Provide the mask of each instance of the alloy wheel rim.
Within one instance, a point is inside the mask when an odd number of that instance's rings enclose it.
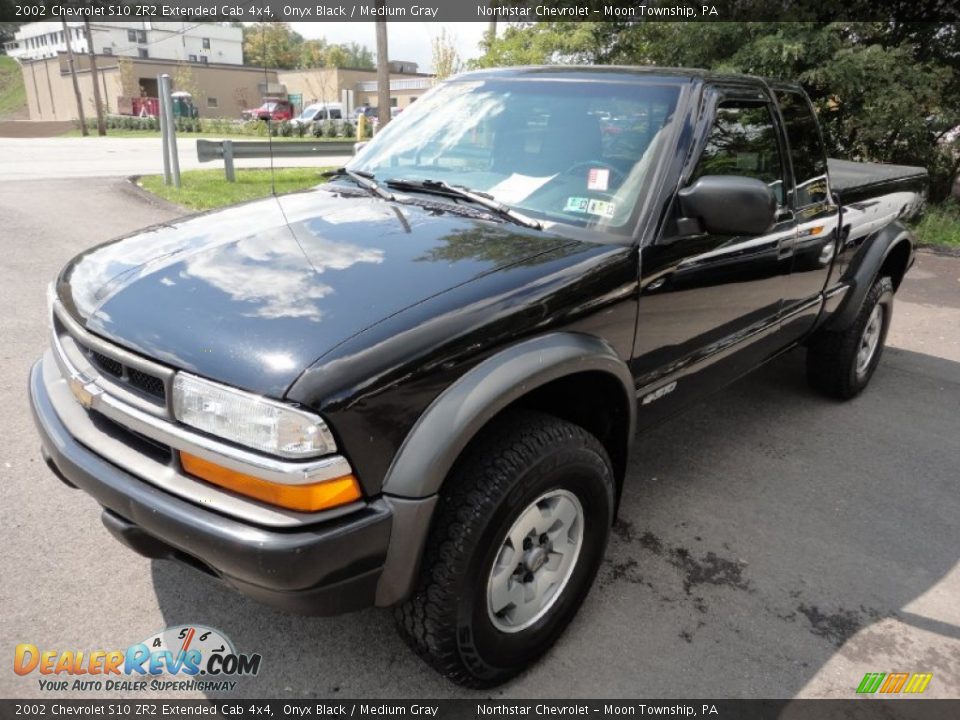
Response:
[[[856,358],[856,372],[859,377],[865,375],[874,357],[879,346],[883,323],[883,308],[879,303],[874,308],[865,327],[861,337]]]
[[[498,630],[509,634],[523,630],[540,620],[556,603],[573,573],[583,543],[584,513],[579,499],[571,492],[564,490],[553,490],[542,495],[527,506],[518,516],[502,541],[489,575],[487,586],[487,607],[490,620]]]

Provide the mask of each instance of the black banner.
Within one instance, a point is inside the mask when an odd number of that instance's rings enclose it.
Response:
[[[863,698],[847,700],[504,700],[259,700],[255,699],[235,700],[0,700],[0,718],[92,717],[109,719],[190,717],[229,720],[239,718],[395,718],[402,717],[447,719],[504,717],[525,718],[661,718],[702,718],[724,720],[818,720],[884,718],[888,720],[954,720],[960,716],[960,700],[884,700]]]
[[[382,3],[375,0],[161,0],[0,0],[0,21],[36,22],[87,19],[93,20],[132,21],[192,20],[201,21],[348,21],[365,22],[379,20],[421,22],[484,21],[530,22],[541,21],[639,22],[662,21],[914,21],[955,22],[960,12],[954,0],[849,0],[827,4],[819,0],[493,0],[386,0]]]

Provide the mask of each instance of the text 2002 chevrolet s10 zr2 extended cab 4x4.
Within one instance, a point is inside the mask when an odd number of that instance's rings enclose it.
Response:
[[[896,291],[913,258],[911,236],[898,219],[919,209],[927,177],[923,169],[827,162],[812,106],[799,87],[752,78],[659,69],[553,67],[487,71],[459,76],[439,86],[396,119],[325,186],[156,226],[85,252],[66,265],[51,289],[52,348],[32,370],[29,391],[47,462],[61,479],[95,497],[109,532],[143,555],[181,560],[260,600],[299,612],[331,614],[371,605],[394,606],[400,631],[422,656],[456,682],[482,687],[504,681],[531,663],[553,643],[582,603],[603,557],[635,432],[802,342],[807,346],[809,378],[816,389],[846,399],[863,390],[879,362]]]

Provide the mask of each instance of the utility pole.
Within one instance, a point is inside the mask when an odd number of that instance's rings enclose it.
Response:
[[[76,72],[74,54],[72,49],[71,36],[72,29],[68,27],[66,20],[61,20],[67,51],[70,71],[77,107],[81,130],[83,136],[88,136],[89,132],[86,125],[82,99]]]
[[[106,126],[101,97],[99,82],[99,76],[89,20],[85,18],[84,23],[87,45],[89,54],[90,70],[94,94],[94,100],[97,117],[98,135],[102,136],[106,136]]]
[[[386,21],[378,20],[376,24],[377,79],[378,94],[377,92],[379,130],[383,129],[390,119],[390,97],[389,74],[387,32]],[[384,8],[384,0],[378,0],[377,7]]]

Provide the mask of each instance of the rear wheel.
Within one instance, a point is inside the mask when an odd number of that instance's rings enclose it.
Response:
[[[603,556],[613,518],[614,480],[608,455],[598,440],[580,427],[541,412],[511,412],[485,430],[465,452],[446,482],[425,552],[421,574],[412,596],[395,610],[400,633],[423,658],[451,680],[471,687],[488,687],[506,681],[534,662],[553,644],[576,613],[592,583]]]
[[[892,317],[893,301],[893,282],[888,276],[876,280],[870,289],[858,315],[847,329],[837,332],[819,331],[809,340],[807,356],[807,374],[810,385],[829,396],[845,400],[856,396],[866,387],[879,362]]]

